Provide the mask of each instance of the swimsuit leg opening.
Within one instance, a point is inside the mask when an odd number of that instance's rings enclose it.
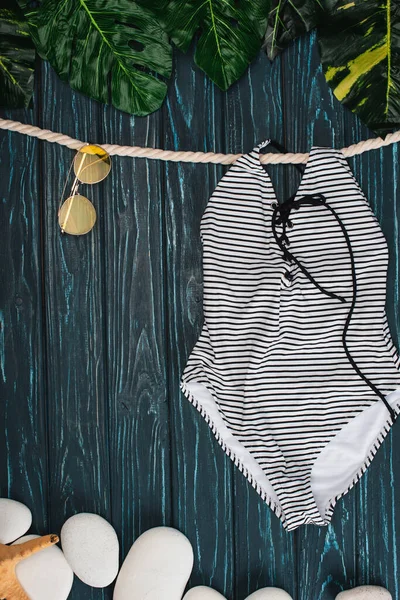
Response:
[[[311,486],[316,504],[320,513],[326,524],[330,523],[334,508],[340,498],[347,494],[361,478],[366,471],[393,425],[393,421],[388,412],[386,404],[379,400],[377,402],[366,408],[349,421],[322,450],[314,463],[311,474]],[[385,397],[396,418],[400,413],[400,387]]]

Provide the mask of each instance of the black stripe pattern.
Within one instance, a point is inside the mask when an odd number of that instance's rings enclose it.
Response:
[[[182,377],[181,389],[208,422],[220,444],[290,531],[303,524],[327,525],[330,520],[335,504],[358,480],[369,464],[400,411],[400,361],[389,332],[385,311],[388,248],[378,222],[342,154],[334,149],[313,147],[296,195],[279,206],[270,177],[260,162],[259,153],[265,142],[237,161],[222,178],[209,201],[201,222],[200,232],[203,245],[204,295],[204,323],[202,333],[190,356]]]

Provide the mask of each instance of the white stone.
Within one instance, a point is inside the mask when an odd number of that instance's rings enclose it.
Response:
[[[78,578],[88,585],[97,588],[102,588],[111,584],[118,574],[119,562],[119,542],[114,528],[104,519],[98,515],[90,513],[80,513],[69,518],[64,524],[61,531],[61,543],[64,554],[70,566]]]
[[[70,593],[72,587],[74,575],[62,552],[58,547],[54,545],[38,552],[19,562],[16,567],[16,574],[20,583],[31,600],[66,600]],[[37,535],[27,535],[17,540],[13,545],[19,544],[40,537]]]
[[[185,595],[182,600],[226,600],[226,598],[216,591],[206,586],[197,586],[197,587],[190,589]]]
[[[182,596],[193,567],[193,551],[189,540],[177,530],[169,527],[156,527],[145,532],[137,539],[131,548],[122,566],[115,586],[113,600],[180,600]]]
[[[369,585],[365,586],[361,586],[348,590],[340,592],[336,597],[336,600],[392,600],[392,596],[388,590],[379,586]]]
[[[273,587],[267,587],[256,591],[244,600],[293,600],[291,596],[285,591],[279,588]]]
[[[32,514],[28,507],[17,501],[5,498],[0,498],[0,543],[5,544],[9,544],[26,533],[30,528],[32,521]]]

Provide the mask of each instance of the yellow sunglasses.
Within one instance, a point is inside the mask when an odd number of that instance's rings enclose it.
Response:
[[[80,183],[96,184],[106,178],[111,169],[111,159],[109,154],[101,147],[97,145],[88,144],[79,149],[71,165],[68,175],[67,181],[64,186],[58,214],[58,222],[62,233],[67,233],[73,235],[82,235],[88,233],[94,227],[96,220],[96,211],[93,205],[88,198],[78,193]],[[73,166],[75,177],[69,197],[64,202],[63,199],[69,176]]]

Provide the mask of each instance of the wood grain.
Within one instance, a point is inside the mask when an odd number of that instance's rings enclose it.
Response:
[[[201,248],[199,232],[200,219],[209,197],[222,173],[222,167],[166,163],[163,195],[165,232],[167,288],[166,292],[168,356],[168,388],[171,429],[171,463],[173,524],[187,535],[194,546],[195,563],[190,583],[210,585],[231,598],[233,591],[234,553],[233,536],[231,462],[221,450],[204,420],[181,393],[179,387],[180,378],[188,357],[200,333],[202,324],[202,287]],[[192,59],[188,57],[177,62],[175,76],[163,113],[164,135],[164,147],[175,149],[189,148],[219,150],[223,149],[222,96],[198,69],[192,70]]]
[[[48,493],[49,489],[47,468],[48,452],[46,417],[46,358],[43,340],[43,321],[41,280],[43,276],[41,230],[41,216],[38,142],[32,138],[0,132],[0,221],[1,233],[0,256],[0,475],[0,495],[24,502],[32,512],[36,533],[46,533],[49,527],[48,510]],[[35,110],[2,112],[2,117],[16,119],[30,123],[34,122]]]
[[[109,449],[107,393],[105,371],[105,337],[104,268],[105,254],[98,225],[86,236],[62,235],[57,222],[58,203],[74,152],[53,144],[44,144],[42,148],[42,189],[44,209],[44,278],[45,334],[47,357],[49,464],[48,480],[51,491],[50,502],[50,524],[56,533],[60,532],[61,526],[67,518],[78,512],[93,512],[110,520],[110,458]],[[80,139],[101,139],[100,105],[77,94],[59,80],[51,69],[43,65],[42,88],[46,90],[46,98],[57,98],[56,104],[43,102],[39,126],[56,131],[63,131]],[[111,590],[100,590],[84,586],[76,577],[71,600],[83,597],[90,599],[111,598]],[[91,186],[82,186],[82,193],[88,195],[96,208],[104,201],[102,183]]]
[[[100,226],[101,232],[101,244],[105,261],[103,300],[106,314],[105,333],[107,348],[108,411],[110,427],[109,438],[112,520],[120,539],[124,557],[134,540],[143,532],[152,527],[171,524],[170,432],[167,397],[167,356],[165,288],[166,282],[163,200],[162,193],[162,163],[155,161],[133,161],[129,158],[115,158],[113,162],[112,173],[104,185]],[[145,119],[135,119],[108,106],[103,113],[103,139],[111,142],[117,140],[121,144],[159,147],[163,145],[160,126],[161,112],[156,113]]]

